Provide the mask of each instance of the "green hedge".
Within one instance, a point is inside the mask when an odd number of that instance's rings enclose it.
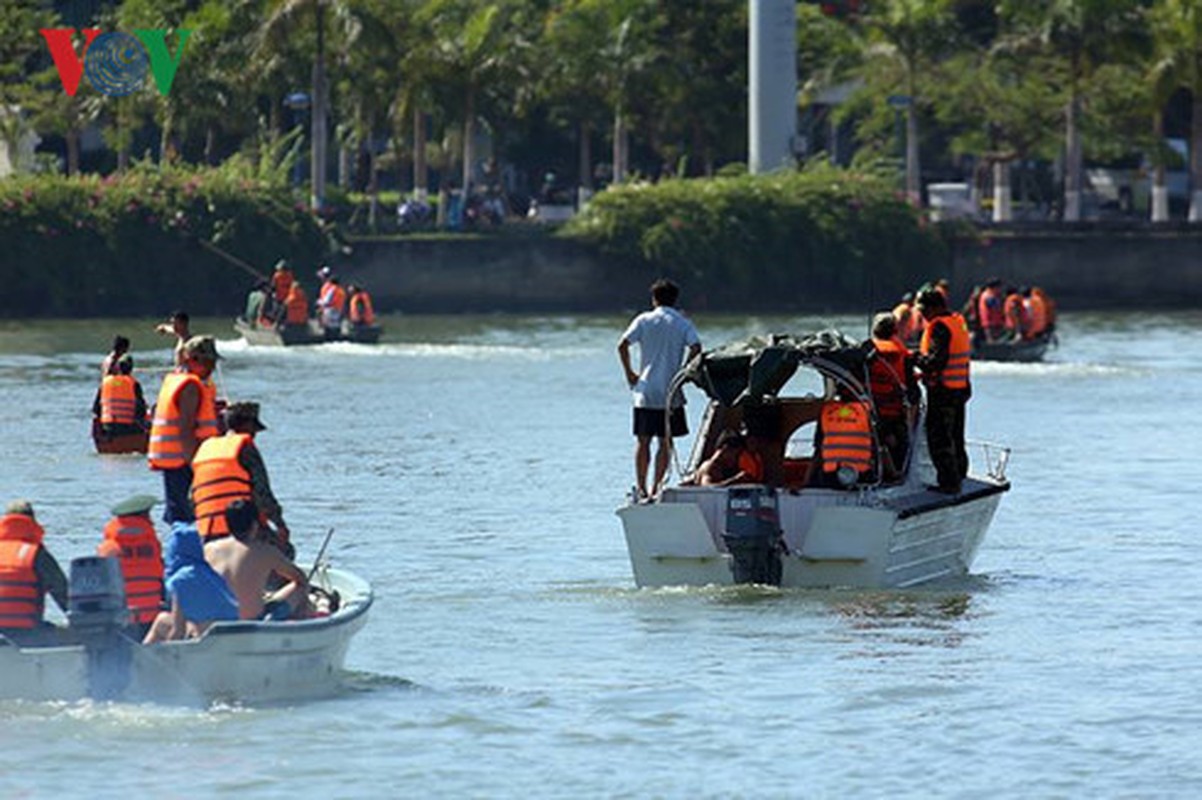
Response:
[[[649,269],[687,282],[690,298],[701,298],[710,309],[795,309],[860,308],[890,304],[897,294],[943,272],[950,262],[949,249],[939,232],[897,190],[894,178],[821,166],[807,171],[622,185],[598,194],[560,233],[600,249],[619,268]]]
[[[302,280],[330,249],[321,225],[295,200],[287,188],[262,183],[230,170],[186,170],[142,165],[120,176],[35,176],[0,179],[0,277],[7,289],[0,296],[0,316],[72,316],[161,314],[178,307],[196,314],[233,314],[241,309],[244,296],[255,277],[200,245],[207,241],[267,274],[278,257],[292,259]]]

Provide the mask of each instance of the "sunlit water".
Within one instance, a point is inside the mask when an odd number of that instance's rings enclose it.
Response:
[[[1042,365],[974,364],[969,436],[1010,444],[1012,483],[968,581],[921,592],[690,590],[636,591],[615,510],[632,483],[629,407],[613,345],[625,318],[390,318],[384,344],[285,350],[246,347],[215,320],[195,327],[222,337],[221,383],[230,398],[260,400],[268,429],[258,439],[301,552],[310,556],[332,525],[332,560],[372,581],[378,602],[350,652],[344,690],[334,699],[281,708],[176,708],[122,705],[0,703],[0,797],[49,797],[242,795],[260,797],[1196,797],[1202,790],[1202,571],[1199,567],[1197,398],[1202,391],[1202,315],[1067,316],[1059,349]],[[87,427],[100,358],[114,332],[133,333],[140,374],[152,397],[169,352],[145,322],[90,322],[0,327],[0,410],[7,457],[0,466],[0,500],[30,497],[60,561],[92,552],[113,501],[160,486],[139,458],[95,456]],[[861,335],[864,319],[697,319],[707,346],[750,332],[811,329],[830,321]],[[702,402],[693,394],[689,413],[695,428]]]

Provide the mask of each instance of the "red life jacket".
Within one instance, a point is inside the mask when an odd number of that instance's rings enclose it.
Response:
[[[160,610],[163,597],[163,577],[164,569],[160,543],[151,520],[144,514],[113,517],[104,528],[104,539],[98,547],[98,555],[119,557],[125,584],[127,605],[135,622],[145,624],[153,621]]]
[[[869,380],[872,397],[879,417],[883,419],[901,419],[905,413],[906,369],[906,359],[911,353],[897,336],[888,340],[873,338],[873,344],[877,352],[876,357],[870,361]]]
[[[840,466],[850,466],[862,475],[871,469],[873,449],[870,412],[866,403],[855,401],[829,401],[824,405],[821,416],[822,435],[821,444],[821,455],[824,472],[835,472]]]
[[[43,528],[32,518],[24,515],[8,514],[0,518],[0,628],[19,629],[32,629],[42,622],[44,611],[44,592],[35,569],[35,563],[44,535]]]
[[[969,364],[971,352],[971,336],[963,316],[955,312],[951,312],[943,316],[937,317],[930,322],[921,342],[920,352],[925,355],[930,353],[931,333],[936,325],[944,325],[951,334],[948,359],[943,371],[938,376],[923,376],[929,385],[940,383],[948,389],[967,389],[969,385]]]

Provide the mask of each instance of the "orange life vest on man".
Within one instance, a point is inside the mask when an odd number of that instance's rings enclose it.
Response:
[[[375,321],[374,309],[370,295],[364,290],[359,290],[349,298],[349,319],[353,324],[371,326]]]
[[[308,308],[307,297],[299,283],[293,283],[284,302],[286,310],[285,323],[289,325],[305,325],[308,320]]]
[[[1007,330],[1024,336],[1029,326],[1023,295],[1016,292],[1006,296],[1004,307],[1005,326]]]
[[[1040,287],[1032,287],[1031,293],[1033,297],[1038,296],[1044,303],[1046,319],[1046,323],[1049,327],[1055,324],[1057,315],[1056,304],[1054,300]]]
[[[828,401],[823,407],[821,419],[822,436],[820,446],[824,472],[835,472],[840,466],[849,466],[863,475],[871,469],[873,450],[870,412],[866,403],[855,401]]]
[[[1027,338],[1032,338],[1043,333],[1047,326],[1047,309],[1043,298],[1032,292],[1030,297],[1023,299],[1028,319]]]
[[[127,605],[135,622],[141,624],[152,622],[160,611],[163,597],[163,583],[164,569],[160,543],[153,524],[144,513],[114,517],[105,525],[104,539],[97,548],[98,556],[116,556],[120,561],[122,574],[124,578]]]
[[[133,425],[136,421],[136,381],[131,375],[106,375],[101,383],[100,402],[100,423],[107,424]]]
[[[959,390],[969,388],[969,364],[971,352],[971,336],[963,316],[956,312],[950,312],[945,315],[937,317],[930,322],[921,342],[920,353],[926,355],[930,353],[933,328],[937,325],[944,325],[951,334],[947,363],[939,376],[926,376],[927,385],[938,383],[949,389]]]
[[[871,339],[878,356],[870,361],[869,372],[870,391],[879,417],[886,419],[898,419],[904,416],[905,409],[906,373],[906,359],[911,353],[899,337],[895,336],[887,340],[875,338]]]
[[[198,448],[193,463],[192,499],[195,509],[197,530],[204,539],[222,536],[230,532],[225,519],[225,509],[237,499],[251,499],[253,495],[250,475],[238,460],[241,450],[253,440],[250,434],[230,432],[222,436],[208,439]]]
[[[0,518],[0,628],[17,629],[32,629],[41,623],[44,613],[44,593],[35,569],[36,558],[41,549],[44,531],[32,517],[18,514],[7,514]]]
[[[216,389],[210,381],[203,381],[195,374],[185,371],[177,371],[166,374],[157,399],[148,448],[148,459],[152,469],[178,469],[188,465],[188,458],[183,449],[183,433],[180,427],[179,395],[184,386],[193,383],[197,386],[200,398],[196,414],[194,435],[197,440],[203,440],[218,434],[218,425],[216,406]]]
[[[295,281],[293,273],[287,269],[274,271],[271,279],[275,300],[280,303],[284,303]]]
[[[339,284],[328,280],[324,282],[318,295],[318,301],[323,307],[331,309],[335,311],[340,315],[345,314],[346,300],[346,290]]]
[[[979,296],[977,315],[980,326],[986,330],[998,331],[1005,327],[1005,318],[1003,300],[1000,288],[995,287],[986,287]]]

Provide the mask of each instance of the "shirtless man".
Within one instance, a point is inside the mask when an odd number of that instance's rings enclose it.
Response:
[[[727,430],[720,435],[713,455],[699,466],[695,474],[681,483],[685,485],[720,486],[727,486],[743,483],[753,483],[761,481],[763,476],[753,474],[748,468],[745,459],[749,454],[746,439],[735,431]]]
[[[184,344],[191,338],[190,327],[190,317],[185,311],[174,311],[167,322],[156,325],[155,330],[161,335],[171,335],[176,337],[176,343],[174,347],[174,363],[177,367],[182,365],[185,360],[183,353]]]
[[[211,540],[205,544],[205,560],[227,581],[237,598],[241,618],[245,620],[304,618],[310,611],[308,598],[309,584],[305,573],[282,554],[279,548],[270,540],[267,530],[260,526],[257,507],[251,501],[240,499],[230,504],[225,513],[231,536]],[[274,573],[280,576],[287,582],[279,588],[269,592],[267,587]]]

